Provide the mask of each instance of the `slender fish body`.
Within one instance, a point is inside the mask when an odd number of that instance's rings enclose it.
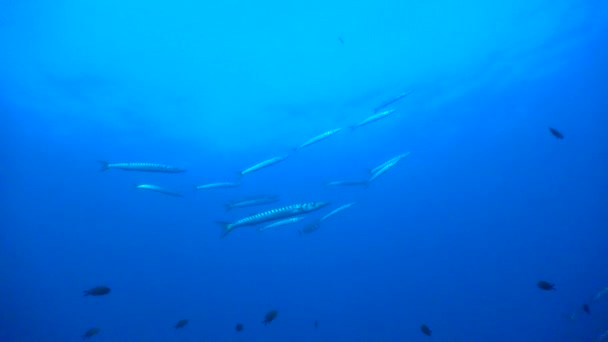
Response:
[[[304,214],[317,210],[328,205],[328,202],[308,202],[310,203],[296,204],[287,206],[280,208],[270,210],[243,218],[232,223],[222,222],[217,222],[223,227],[221,237],[224,237],[234,229],[238,227],[247,226],[251,226],[259,224],[287,218]]]
[[[374,113],[376,113],[380,110],[402,99],[406,97],[413,92],[411,91],[407,92],[404,92],[400,94],[396,97],[383,103],[374,109]]]
[[[334,181],[326,183],[326,186],[365,186],[368,184],[367,180],[355,180],[353,181]]]
[[[376,173],[376,172],[392,162],[397,162],[410,156],[411,154],[411,152],[407,152],[407,153],[402,154],[392,158],[385,162],[370,170],[370,174],[372,174]]]
[[[280,156],[269,159],[259,163],[244,170],[237,173],[241,176],[243,176],[247,174],[270,166],[278,163],[284,160],[288,157],[289,157],[289,154],[285,154]]]
[[[318,142],[319,142],[337,133],[342,130],[342,128],[338,128],[323,133],[310,139],[295,149],[295,151],[299,151],[299,150]]]
[[[246,207],[262,205],[274,203],[279,201],[278,196],[267,196],[263,197],[251,198],[233,202],[231,202],[225,205],[226,210],[230,210],[235,208],[239,208]]]
[[[381,119],[387,117],[392,114],[395,110],[391,109],[380,113],[375,114],[365,119],[359,123],[351,127],[353,130],[359,127],[364,126],[371,123]]]
[[[210,189],[225,188],[231,188],[240,186],[240,183],[234,182],[219,182],[217,183],[212,183],[203,185],[195,186],[196,191],[197,190]]]
[[[393,160],[388,163],[371,175],[367,182],[370,183],[372,182],[380,176],[384,174],[398,163],[398,160]]]
[[[180,194],[155,185],[145,184],[141,184],[143,185],[138,185],[137,184],[136,189],[141,189],[160,193],[172,196],[179,197],[184,197]]]
[[[289,224],[296,223],[304,219],[304,217],[298,216],[294,217],[272,223],[264,227],[259,229],[259,231],[263,231],[274,228]]]
[[[319,221],[321,222],[329,218],[330,217],[335,215],[347,209],[355,204],[355,202],[352,202],[341,206],[337,208],[331,212],[322,217]]]
[[[100,161],[102,167],[100,171],[104,171],[110,169],[119,169],[129,171],[157,172],[164,173],[179,173],[184,172],[187,170],[173,166],[164,164],[152,163],[129,162],[125,163],[109,163],[104,161]]]

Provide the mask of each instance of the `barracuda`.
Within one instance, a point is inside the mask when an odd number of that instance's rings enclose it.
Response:
[[[272,221],[283,219],[311,212],[329,205],[329,202],[308,202],[310,203],[297,204],[291,205],[276,209],[270,210],[243,218],[232,223],[224,222],[217,222],[222,228],[222,232],[220,237],[224,237],[234,229],[238,227],[247,226],[251,226]]]
[[[338,128],[326,132],[312,138],[301,145],[295,149],[295,151],[299,151],[299,150],[318,142],[323,140],[337,133],[342,130],[342,128]]]
[[[140,189],[145,190],[152,191],[172,196],[179,197],[184,197],[180,194],[155,185],[145,184],[141,184],[143,185],[138,185],[137,184],[136,189]]]
[[[355,203],[356,202],[352,202],[341,206],[337,208],[331,212],[322,217],[319,221],[320,222],[321,222],[329,218],[330,217],[335,215],[341,212],[354,205]]]
[[[246,169],[237,173],[241,176],[243,176],[249,173],[260,170],[260,169],[265,168],[278,163],[284,160],[288,157],[289,157],[289,154],[286,154],[266,160]]]
[[[128,171],[160,172],[163,173],[178,173],[185,172],[186,170],[174,166],[162,164],[154,163],[124,162],[126,163],[109,163],[104,161],[100,161],[102,167],[100,171],[104,171],[110,169],[120,169]]]
[[[230,210],[234,208],[238,208],[268,204],[278,202],[280,198],[277,196],[264,196],[266,197],[261,197],[245,199],[238,201],[234,202],[234,201],[229,203],[225,205],[226,210]]]
[[[413,92],[411,91],[407,92],[402,93],[396,97],[383,103],[374,109],[375,114],[376,113],[380,110],[402,99],[406,97]]]
[[[394,157],[378,166],[370,170],[370,174],[374,174],[375,173],[384,167],[392,162],[397,162],[403,159],[408,158],[411,154],[411,152],[408,152],[395,157]]]
[[[196,191],[197,190],[210,189],[223,188],[229,188],[236,187],[240,186],[240,183],[232,182],[221,182],[217,183],[212,183],[203,185],[195,186]]]
[[[381,119],[387,117],[392,114],[395,110],[391,109],[377,114],[375,114],[367,118],[359,123],[350,127],[353,130],[357,128],[371,123]]]
[[[324,185],[328,186],[365,186],[367,185],[367,181],[365,180],[353,180],[351,181],[335,181],[329,182]]]
[[[279,221],[268,225],[264,227],[259,229],[259,231],[263,231],[274,228],[289,224],[296,223],[304,219],[304,217],[298,216]]]

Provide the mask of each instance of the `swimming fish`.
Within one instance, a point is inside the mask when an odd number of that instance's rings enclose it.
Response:
[[[346,181],[335,181],[329,182],[324,185],[328,186],[364,186],[368,185],[368,184],[367,180],[348,180]]]
[[[341,206],[329,213],[322,217],[319,221],[321,222],[332,216],[333,216],[341,212],[354,205],[355,203],[356,202],[352,202]]]
[[[278,163],[284,160],[288,157],[289,157],[289,154],[283,154],[285,155],[278,156],[261,162],[242,171],[241,171],[237,173],[241,176],[247,175],[245,174],[251,173],[270,166]]]
[[[263,231],[274,228],[289,224],[298,222],[304,219],[305,218],[299,216],[297,217],[290,218],[273,223],[270,224],[264,227],[259,229],[259,231]]]
[[[277,318],[278,312],[277,310],[271,310],[265,315],[265,319],[262,322],[265,326]]]
[[[239,323],[237,323],[235,327],[235,329],[238,333],[239,332],[243,331],[244,327],[243,324]]]
[[[240,186],[240,183],[236,182],[219,182],[217,183],[212,183],[203,185],[195,186],[196,191],[197,190],[210,189],[223,188],[231,188]]]
[[[395,110],[391,109],[380,113],[375,114],[365,119],[359,123],[350,127],[353,130],[359,127],[363,126],[381,119],[387,117],[392,114]]]
[[[400,94],[396,97],[383,103],[374,109],[374,113],[376,113],[380,110],[402,99],[406,97],[413,92],[411,91],[407,92],[404,92]]]
[[[98,161],[103,165],[100,171],[104,171],[110,169],[119,169],[129,171],[157,172],[166,173],[181,173],[186,171],[186,170],[174,166],[162,164],[154,163],[129,162],[119,163],[110,163],[103,161]]]
[[[338,128],[323,133],[310,139],[295,149],[295,151],[298,151],[304,148],[313,144],[321,141],[337,133],[342,130],[342,128]]]
[[[558,139],[563,139],[564,137],[562,133],[557,130],[553,128],[549,127],[549,129],[552,135],[553,135]]]
[[[141,189],[160,193],[176,197],[184,197],[180,194],[155,185],[146,184],[136,185],[136,189]]]
[[[310,203],[296,204],[287,206],[280,208],[270,210],[243,218],[232,223],[224,222],[217,222],[223,229],[220,237],[224,237],[235,228],[243,226],[250,226],[273,221],[300,215],[314,211],[326,206],[330,204],[327,202],[308,202]]]
[[[98,286],[89,290],[85,290],[84,292],[84,296],[90,296],[88,295],[95,296],[100,296],[104,295],[109,294],[111,290],[109,287],[105,286]]]
[[[592,301],[592,303],[596,303],[597,302],[608,295],[608,287],[607,287],[597,293],[594,297]]]
[[[411,152],[406,152],[408,153],[401,154],[388,160],[372,169],[368,172],[371,174],[373,174],[387,165],[392,162],[397,162],[403,159],[408,158],[411,154]]]
[[[279,200],[278,196],[265,196],[263,197],[254,197],[241,200],[237,201],[232,201],[226,204],[225,205],[226,210],[230,210],[236,208],[255,206],[273,203],[278,202]]]
[[[90,328],[90,329],[86,331],[84,335],[82,337],[83,339],[87,339],[92,337],[93,336],[97,335],[100,331],[100,329],[98,328]]]
[[[189,321],[187,319],[183,319],[178,321],[174,328],[177,329],[179,329],[185,327],[188,323]]]
[[[590,309],[588,304],[583,304],[582,307],[583,311],[588,314],[590,314]]]
[[[431,336],[432,332],[429,327],[424,324],[422,324],[420,328],[423,334],[428,335],[426,336]]]
[[[543,290],[555,290],[555,284],[552,284],[546,281],[540,281],[537,283],[537,287]]]
[[[369,183],[373,182],[377,178],[385,173],[396,165],[402,158],[396,157],[386,162],[378,168],[374,168],[378,170],[374,172],[367,181]]]
[[[314,232],[320,228],[321,221],[320,220],[316,220],[308,224],[298,231],[299,235],[302,236],[302,234],[309,234]]]

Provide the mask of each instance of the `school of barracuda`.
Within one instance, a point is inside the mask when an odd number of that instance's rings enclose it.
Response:
[[[238,227],[265,225],[257,230],[262,231],[294,224],[302,221],[312,213],[331,204],[326,201],[313,201],[315,202],[294,203],[281,206],[246,216],[232,222],[216,221],[221,227],[220,237],[224,237]],[[197,191],[214,189],[231,188],[239,187],[243,176],[275,165],[292,156],[295,152],[329,138],[342,131],[344,128],[336,128],[313,137],[287,153],[265,160],[244,169],[238,173],[239,178],[238,182],[219,182],[200,185],[193,187]],[[401,161],[408,158],[412,153],[406,152],[392,158],[370,169],[367,179],[353,180],[339,180],[326,183],[325,186],[361,186],[366,187],[378,178],[393,168]],[[101,171],[116,169],[131,171],[167,173],[182,173],[187,170],[175,166],[158,163],[140,162],[121,162],[113,163],[101,161],[102,166]],[[382,110],[410,95],[411,91],[402,93],[378,106],[373,109],[373,114],[349,127],[354,130],[395,114],[395,109]],[[226,210],[254,206],[266,205],[279,202],[279,198],[275,196],[259,196],[233,201],[225,205]],[[301,229],[297,230],[300,235],[315,232],[321,227],[321,223],[352,206],[356,203],[352,202],[340,206],[322,217],[306,223]],[[149,184],[137,184],[135,188],[159,193],[176,197],[183,197],[180,193],[157,185]]]

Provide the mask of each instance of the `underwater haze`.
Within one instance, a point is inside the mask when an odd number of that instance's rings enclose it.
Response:
[[[0,2],[0,125],[2,133],[0,256],[0,342],[90,341],[94,342],[171,341],[608,341],[608,257],[608,1],[597,0],[264,1],[10,0]],[[228,209],[227,205],[270,195],[273,202]],[[291,218],[302,220],[261,231],[268,224]],[[340,130],[298,150],[308,140],[335,129]],[[217,182],[236,183],[229,187],[194,189]],[[95,293],[98,286],[109,287],[110,293]]]

